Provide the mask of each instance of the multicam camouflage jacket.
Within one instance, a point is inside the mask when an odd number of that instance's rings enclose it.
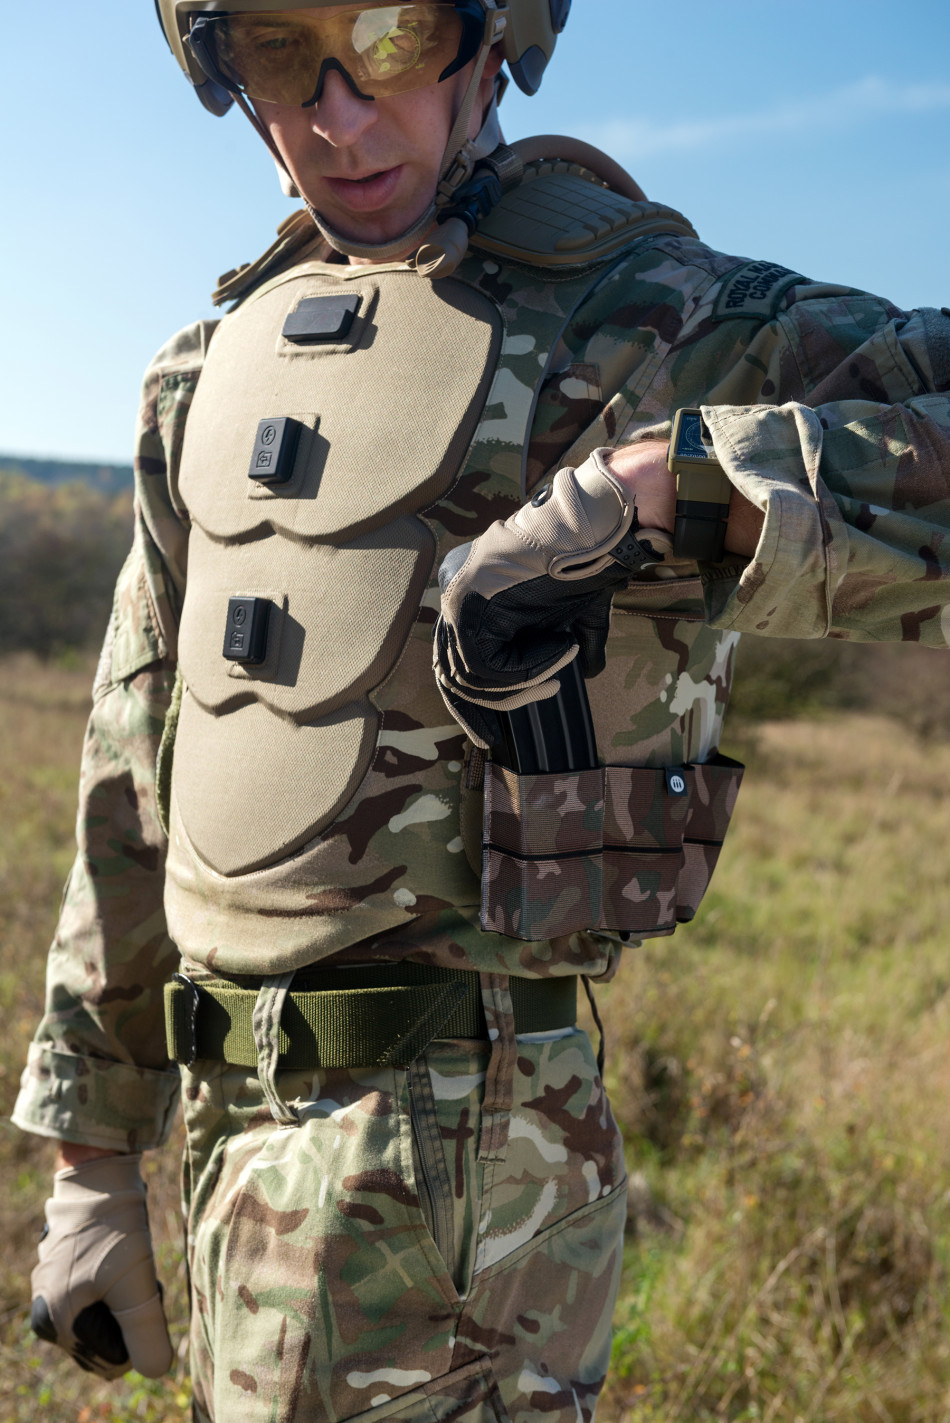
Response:
[[[719,254],[689,236],[653,235],[634,239],[600,266],[541,367],[531,334],[532,313],[550,318],[564,288],[545,271],[473,252],[459,275],[500,313],[507,337],[465,476],[438,506],[438,551],[407,642],[408,656],[427,669],[440,556],[514,509],[541,477],[598,447],[668,435],[674,409],[701,404],[728,477],[766,516],[754,559],[730,560],[680,581],[634,584],[615,600],[607,670],[590,688],[596,715],[599,696],[626,698],[626,720],[600,749],[609,761],[655,766],[704,761],[717,746],[737,634],[950,644],[950,312],[906,312],[858,290],[815,283],[779,267]],[[180,960],[163,907],[168,842],[161,812],[168,758],[155,762],[175,691],[179,633],[186,586],[191,515],[178,484],[186,422],[217,324],[203,321],[172,338],[146,373],[138,431],[134,546],[122,571],[98,673],[82,766],[76,858],[50,955],[47,1006],[26,1069],[14,1119],[25,1129],[103,1147],[146,1148],[161,1142],[173,1109],[178,1077],[165,1052],[160,992]],[[478,880],[464,856],[458,786],[464,747],[450,728],[440,740],[410,706],[389,706],[383,686],[375,700],[383,719],[374,763],[383,788],[345,833],[354,879],[310,898],[307,913],[322,955],[381,934],[380,954],[422,957],[437,943],[445,961],[497,973],[609,973],[618,946],[598,935],[576,936],[570,944],[522,943],[478,928]],[[202,952],[200,915],[190,922],[187,959],[224,974],[276,972],[302,960],[301,914],[267,905],[276,954],[219,943],[214,905],[204,887],[206,941]],[[530,393],[532,412],[524,459],[511,464],[506,392]],[[420,880],[452,874],[452,885],[414,894],[384,868],[417,863]],[[340,277],[305,250],[292,260],[321,281]],[[346,931],[349,914],[366,932]]]

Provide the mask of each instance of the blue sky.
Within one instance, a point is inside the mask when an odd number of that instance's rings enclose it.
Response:
[[[873,289],[906,306],[950,304],[950,0],[720,0],[679,0],[675,6],[624,0],[575,0],[571,21],[539,96],[531,102],[513,92],[502,107],[507,137],[540,132],[571,132],[603,147],[632,171],[649,195],[684,210],[709,244],[743,256],[768,257],[815,277]],[[156,348],[177,328],[212,311],[208,297],[218,273],[260,253],[291,206],[279,191],[272,163],[241,115],[213,119],[199,107],[164,47],[150,0],[46,0],[44,4],[6,7],[3,50],[16,58],[1,87],[3,221],[0,225],[0,452],[128,461],[141,371]]]

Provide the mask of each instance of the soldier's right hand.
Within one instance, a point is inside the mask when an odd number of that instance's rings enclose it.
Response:
[[[497,715],[558,694],[557,673],[577,655],[583,676],[594,677],[604,668],[613,594],[627,584],[633,570],[662,563],[671,544],[664,530],[650,530],[640,539],[636,497],[610,467],[611,451],[600,448],[577,469],[563,468],[527,503],[506,520],[494,523],[471,543],[453,549],[440,565],[441,613],[434,633],[434,673],[446,706],[475,744],[489,749],[500,730]]]
[[[111,1380],[132,1369],[155,1379],[169,1370],[173,1357],[156,1276],[147,1216],[145,1187],[139,1171],[140,1154],[103,1156],[55,1174],[53,1195],[46,1203],[46,1227],[39,1248],[39,1262],[32,1275],[31,1327],[39,1337],[66,1350],[82,1368]]]

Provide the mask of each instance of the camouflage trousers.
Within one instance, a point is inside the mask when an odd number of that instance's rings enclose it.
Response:
[[[571,1030],[514,1037],[503,1052],[473,1040],[437,1041],[411,1067],[276,1073],[269,1094],[249,1070],[204,1062],[183,1074],[186,1127],[185,1198],[192,1290],[192,1359],[196,1419],[225,1423],[334,1423],[338,1420],[496,1423],[590,1423],[607,1367],[625,1213],[624,1167],[620,1141],[586,1033]]]

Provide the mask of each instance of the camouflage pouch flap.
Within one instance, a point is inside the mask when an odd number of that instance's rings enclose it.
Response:
[[[102,669],[104,686],[126,680],[144,667],[165,657],[169,649],[161,631],[154,601],[149,586],[149,550],[145,540],[138,537],[119,575],[115,591],[110,640],[111,644],[110,667]]]
[[[594,927],[629,933],[641,939],[673,933],[677,923],[692,920],[712,875],[732,812],[744,767],[718,754],[705,764],[663,768],[606,767],[601,919]]]
[[[706,764],[661,768],[609,766],[587,771],[520,776],[492,762],[486,767],[481,920],[482,929],[534,942],[593,928],[644,938],[672,934],[678,922],[692,920],[712,874],[733,808],[744,768],[717,754]]]
[[[484,809],[481,928],[533,942],[571,933],[599,922],[601,902],[600,856],[603,838],[604,776],[602,768],[580,772],[519,775],[491,761],[486,767]]]
[[[718,753],[706,763],[688,768],[692,775],[688,817],[684,835],[683,864],[677,885],[677,918],[679,922],[687,922],[694,917],[712,876],[729,825],[744,772],[744,766]]]
[[[601,768],[578,772],[521,775],[492,762],[488,774],[486,807],[490,824],[489,841],[507,853],[528,858],[540,855],[576,855],[598,851],[603,840],[604,774]]]

